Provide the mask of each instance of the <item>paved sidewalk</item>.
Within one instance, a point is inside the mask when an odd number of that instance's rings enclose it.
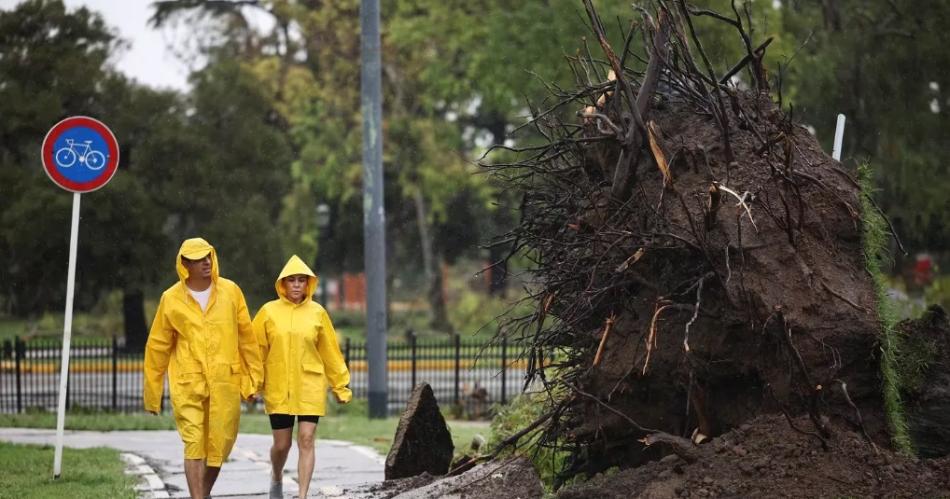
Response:
[[[122,451],[130,472],[141,476],[140,489],[144,498],[188,498],[187,487],[183,471],[183,446],[176,431],[117,431],[113,432],[65,431],[65,446],[74,448],[109,447]],[[311,484],[309,497],[355,498],[360,495],[350,491],[360,486],[383,481],[384,458],[372,449],[341,441],[320,439],[318,434],[316,450],[316,464]],[[269,451],[271,443],[271,435],[240,434],[229,459],[223,466],[215,486],[213,497],[246,498],[266,498],[270,481]],[[55,430],[19,428],[0,428],[0,440],[19,443],[55,445]],[[285,467],[284,482],[284,497],[297,497],[297,451],[293,447]],[[64,468],[63,473],[69,474],[68,468]]]

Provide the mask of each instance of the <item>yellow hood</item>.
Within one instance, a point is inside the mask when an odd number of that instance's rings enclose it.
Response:
[[[278,295],[282,299],[287,300],[281,281],[284,278],[292,275],[301,274],[308,276],[307,293],[302,303],[306,303],[311,300],[314,293],[317,287],[318,279],[314,272],[307,266],[305,262],[296,255],[293,255],[284,266],[275,283],[275,289]]]
[[[191,238],[183,242],[176,257],[176,270],[180,280],[183,284],[188,277],[188,272],[181,260],[183,256],[190,259],[194,260],[202,258],[210,253],[211,257],[212,271],[212,281],[216,282],[218,278],[219,274],[218,262],[216,257],[216,253],[212,245],[202,238]]]

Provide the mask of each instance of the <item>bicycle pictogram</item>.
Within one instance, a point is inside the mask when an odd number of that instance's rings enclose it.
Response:
[[[86,140],[81,144],[76,144],[75,139],[65,139],[67,146],[56,151],[55,156],[55,162],[62,168],[68,168],[74,165],[77,161],[92,170],[99,170],[104,167],[106,163],[106,159],[104,154],[91,148],[92,140]]]

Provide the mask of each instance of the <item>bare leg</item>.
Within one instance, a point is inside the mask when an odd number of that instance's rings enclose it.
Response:
[[[192,499],[205,499],[203,484],[206,466],[204,459],[184,459],[184,469],[189,490]]]
[[[314,447],[314,440],[317,424],[311,422],[299,421],[297,445],[299,454],[298,461],[298,468],[299,498],[306,498],[308,493],[310,483],[314,467],[315,458]]]
[[[221,467],[207,466],[204,472],[204,493],[205,497],[210,496],[212,488],[219,474]]]
[[[272,430],[273,436],[273,443],[270,452],[272,467],[272,482],[278,482],[282,481],[283,473],[283,468],[288,456],[292,441],[292,435],[293,429],[291,428]]]

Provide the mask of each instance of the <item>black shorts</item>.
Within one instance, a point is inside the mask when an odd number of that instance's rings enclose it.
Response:
[[[270,414],[269,417],[272,430],[278,430],[282,429],[293,428],[295,416],[286,414]],[[298,415],[297,418],[299,422],[310,422],[317,424],[319,421],[320,416],[312,415]]]

